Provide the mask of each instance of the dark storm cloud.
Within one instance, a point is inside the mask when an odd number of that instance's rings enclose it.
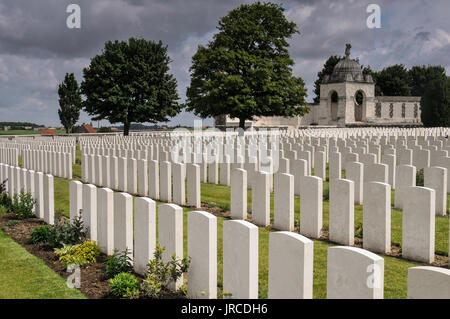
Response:
[[[82,69],[88,65],[91,57],[99,53],[107,40],[125,40],[132,36],[155,40],[162,40],[168,47],[172,60],[171,71],[177,79],[180,96],[184,99],[186,88],[189,84],[189,70],[191,59],[199,44],[205,45],[215,33],[218,19],[243,2],[231,0],[65,0],[3,0],[0,4],[0,98],[0,120],[25,120],[54,125],[59,123],[56,111],[58,107],[57,86],[67,72],[74,72],[78,80],[82,81]],[[301,33],[291,39],[290,53],[295,62],[294,73],[304,79],[308,87],[308,101],[313,98],[312,87],[317,73],[330,55],[344,55],[345,43],[352,43],[352,57],[359,57],[362,64],[377,69],[396,63],[402,63],[408,66],[419,64],[442,64],[450,71],[450,23],[447,18],[450,7],[448,0],[377,1],[381,8],[382,29],[368,29],[366,25],[366,6],[374,1],[356,0],[333,1],[325,0],[305,0],[301,1],[282,1],[288,19],[297,23]],[[81,29],[67,29],[66,24],[66,8],[71,2],[81,6]],[[194,115],[184,112],[172,120],[173,124],[193,124]],[[88,115],[83,113],[81,121],[90,122]]]
[[[431,33],[429,32],[422,31],[417,33],[416,32],[415,39],[418,40],[426,41],[430,40],[430,37]]]

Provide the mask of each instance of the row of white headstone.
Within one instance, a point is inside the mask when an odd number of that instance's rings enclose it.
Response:
[[[348,170],[348,179],[335,178],[330,180],[329,195],[329,240],[341,244],[350,246],[354,244],[354,224],[355,184],[364,185],[362,197],[366,198],[363,205],[363,243],[365,248],[375,252],[386,253],[391,251],[391,187],[388,183],[375,180],[366,182],[362,180],[363,164],[351,161],[350,166],[354,166],[356,172]],[[403,213],[402,240],[402,256],[408,259],[428,263],[433,263],[435,256],[435,216],[436,194],[446,197],[444,190],[446,184],[442,176],[446,177],[446,170],[438,167],[433,167],[426,170],[428,187],[415,187],[415,175],[412,185],[401,184],[397,190],[401,195]],[[300,223],[300,234],[313,238],[320,238],[323,221],[323,181],[320,177],[304,175],[299,181],[300,209],[301,216]],[[278,230],[289,231],[294,231],[294,175],[280,172],[274,175],[274,214],[273,227]],[[269,174],[262,172],[257,172],[253,185],[252,194],[252,221],[257,225],[266,227],[270,224],[270,195]],[[247,220],[247,171],[240,169],[233,169],[231,176],[231,193],[230,214],[233,219]],[[412,166],[400,166],[399,172],[413,168]],[[433,189],[433,182],[439,185]],[[355,175],[360,178],[354,181]]]
[[[366,212],[379,212],[374,221],[369,222],[370,217],[365,218],[365,227],[367,235],[363,243],[373,251],[385,253],[391,250],[390,221],[390,193],[391,187],[388,183],[388,166],[384,164],[370,164],[366,166],[358,162],[347,162],[347,180],[335,187],[336,179],[340,180],[340,154],[336,152],[338,161],[338,172],[331,180],[330,191],[330,241],[352,246],[354,239],[354,222],[353,216],[354,204],[361,204],[365,192],[369,202],[363,206]],[[176,204],[185,205],[185,189],[186,167],[182,164],[161,163],[159,178],[158,175],[158,161],[151,161],[149,169],[145,160],[84,155],[85,182],[90,182],[99,186],[104,186],[169,202],[173,200]],[[300,195],[302,218],[300,225],[300,233],[313,238],[320,238],[322,226],[322,202],[323,182],[321,178],[314,176],[308,176],[306,170],[307,164],[305,160],[295,160],[294,165],[295,175],[280,172],[274,175],[274,228],[291,232],[294,228],[294,194]],[[430,263],[434,260],[434,215],[443,216],[446,210],[446,169],[438,167],[425,168],[425,186],[433,192],[433,196],[424,196],[425,209],[420,216],[412,218],[413,213],[404,219],[403,237],[407,239],[405,246],[415,247],[419,240],[423,246],[418,253],[407,249],[403,253],[404,258]],[[252,219],[256,225],[266,226],[270,224],[270,209],[271,175],[263,172],[252,172],[252,180],[248,182],[248,171],[241,169],[234,169],[231,174],[231,217],[241,219],[247,219],[247,188],[252,187],[252,202],[255,203],[252,212]],[[408,188],[415,186],[415,167],[408,165],[402,165],[396,168],[398,184],[395,208],[404,209],[404,202],[410,203],[409,197],[415,193]],[[188,164],[187,187],[188,197],[195,200],[188,200],[188,206],[200,207],[200,183],[198,165]],[[418,230],[422,237],[409,243],[408,238]],[[99,180],[108,176],[101,168],[110,166],[109,182]],[[422,214],[427,221],[431,210],[433,218],[425,224],[420,220]],[[413,219],[409,230],[408,217]],[[369,235],[372,229],[376,230],[374,236]],[[379,231],[383,231],[383,236],[376,236]],[[411,209],[416,209],[417,205],[410,205]],[[116,180],[117,170],[121,172]],[[427,205],[433,199],[433,205]],[[286,168],[281,164],[281,171]],[[147,186],[150,181],[150,192]],[[370,199],[376,198],[375,202]]]
[[[356,153],[354,157],[347,156],[347,161],[344,168],[341,164],[341,153],[336,152],[330,154],[329,177],[330,180],[342,177],[342,170],[345,170],[346,178],[355,182],[354,191],[354,196],[355,204],[363,204],[364,183],[369,182],[379,182],[389,184],[391,188],[396,190],[395,205],[396,209],[402,209],[402,205],[404,194],[403,188],[411,186],[416,186],[416,175],[417,171],[416,167],[409,164],[403,164],[396,166],[396,155],[386,155],[382,158],[384,163],[368,162],[358,162],[359,157]],[[433,166],[424,168],[424,186],[436,190],[435,203],[435,212],[436,216],[445,216],[447,208],[448,180],[447,175],[448,169],[445,167]],[[310,175],[307,169],[308,162],[302,159],[290,161],[291,160],[281,158],[280,163],[280,173],[291,173],[294,177],[294,191],[295,195],[300,195],[300,184],[304,176]],[[325,154],[322,152],[317,152],[315,156],[315,164],[314,175],[324,180],[326,167],[324,160]],[[290,162],[294,166],[290,169]],[[446,157],[441,161],[450,159]]]
[[[200,196],[200,166],[195,164],[187,164],[164,162],[141,160],[137,160],[133,158],[118,158],[114,156],[88,155],[83,155],[82,164],[82,181],[102,187],[107,187],[116,190],[142,196],[148,196],[153,199],[168,202],[173,202],[180,205],[194,207],[201,207]]]
[[[28,150],[22,150],[22,167],[32,170],[39,171],[59,177],[68,179],[72,179],[72,153],[64,153],[52,151]]]
[[[46,223],[53,225],[54,223],[54,180],[52,175],[25,169],[0,163],[0,182],[6,181],[6,191],[12,199],[16,195],[18,196],[22,193],[30,193],[36,202],[34,208],[35,213],[38,218],[43,218]]]
[[[9,165],[18,166],[19,166],[19,161],[18,163],[19,158],[18,153],[19,155],[19,151],[17,149],[13,148],[0,148],[0,163],[4,163]]]
[[[123,250],[128,248],[136,272],[145,276],[147,263],[152,258],[157,242],[165,249],[162,260],[167,261],[173,253],[179,258],[183,258],[183,210],[180,206],[172,204],[160,204],[156,212],[156,202],[146,197],[135,197],[133,210],[133,198],[130,194],[116,192],[106,188],[100,188],[73,180],[70,185],[70,203],[72,220],[81,210],[83,220],[89,228],[90,238],[97,241],[102,251],[107,254],[112,254],[115,249]],[[276,231],[269,234],[269,249],[268,298],[313,298],[313,241],[299,234],[288,231]],[[327,269],[327,298],[383,298],[384,284],[384,259],[366,250],[353,247],[336,246],[328,248]],[[223,291],[233,298],[258,298],[259,267],[258,227],[246,221],[240,220],[224,220],[223,225]],[[192,298],[217,298],[217,218],[210,213],[199,211],[187,212],[187,255],[191,260],[187,275],[188,296]],[[450,280],[450,270],[434,267],[415,267],[409,269],[408,280],[408,297],[413,298],[450,298],[448,287]],[[183,284],[183,277],[168,288],[177,289]]]

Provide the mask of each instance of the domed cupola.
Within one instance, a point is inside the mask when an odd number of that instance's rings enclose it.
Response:
[[[369,83],[373,82],[370,76],[364,76],[362,70],[361,66],[357,60],[350,59],[350,53],[351,45],[346,43],[345,58],[339,61],[335,66],[331,75],[324,77],[324,81],[321,83],[328,83],[351,82],[362,82]]]

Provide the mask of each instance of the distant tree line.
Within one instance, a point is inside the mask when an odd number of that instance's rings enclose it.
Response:
[[[0,127],[8,126],[9,127],[13,130],[25,130],[25,129],[30,127],[33,128],[40,128],[45,126],[29,122],[0,122]]]

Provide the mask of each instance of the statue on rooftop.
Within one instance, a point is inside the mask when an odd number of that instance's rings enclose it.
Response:
[[[346,44],[346,48],[345,53],[347,59],[349,59],[350,55],[350,50],[352,46],[350,45],[352,44]]]

